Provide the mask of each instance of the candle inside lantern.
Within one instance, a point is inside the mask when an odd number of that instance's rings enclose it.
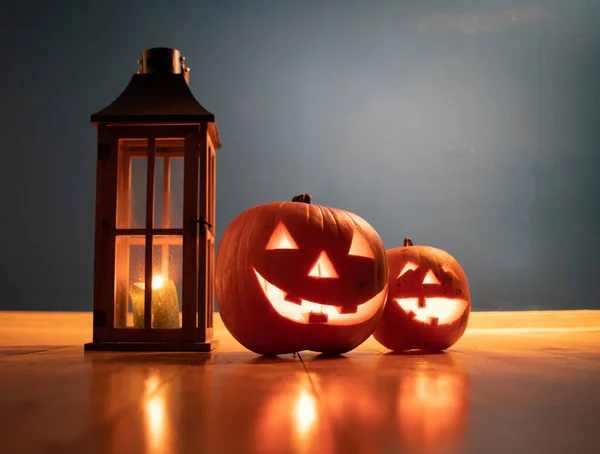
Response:
[[[159,275],[154,275],[151,283],[152,291],[152,328],[165,329],[176,329],[180,328],[179,315],[179,305],[177,291],[174,281],[166,279]],[[145,282],[138,282],[131,285],[129,289],[129,293],[132,303],[134,328],[144,328]]]

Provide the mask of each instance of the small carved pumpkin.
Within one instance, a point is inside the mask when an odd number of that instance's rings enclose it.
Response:
[[[400,370],[394,357],[382,355],[374,371],[379,377],[378,383],[381,390],[379,401],[386,402],[385,418],[396,426],[395,434],[398,442],[398,452],[438,453],[443,452],[462,452],[460,443],[468,423],[470,383],[469,375],[463,367],[463,363],[453,358],[452,353],[437,355],[405,357]],[[403,373],[391,374],[390,370]]]
[[[471,305],[468,283],[465,273],[457,261],[447,252],[428,246],[414,246],[410,239],[406,238],[403,247],[388,250],[389,282],[388,299],[381,321],[373,334],[376,340],[389,349],[399,351],[414,349],[436,351],[443,350],[454,344],[463,334],[467,326]]]
[[[225,230],[217,252],[215,280],[216,297],[223,322],[234,338],[247,348],[259,354],[279,354],[308,350],[332,354],[344,353],[358,346],[372,334],[383,311],[387,290],[387,261],[384,246],[376,231],[363,219],[351,212],[310,204],[310,196],[302,194],[290,202],[273,202],[251,208],[238,215]]]

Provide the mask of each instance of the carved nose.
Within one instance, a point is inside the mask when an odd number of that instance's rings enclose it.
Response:
[[[433,270],[429,270],[427,274],[425,276],[423,280],[423,284],[440,284],[440,282],[433,272],[431,271]]]
[[[327,255],[325,251],[322,251],[318,259],[311,269],[308,275],[312,277],[325,278],[337,278],[339,277],[337,273],[333,264]]]

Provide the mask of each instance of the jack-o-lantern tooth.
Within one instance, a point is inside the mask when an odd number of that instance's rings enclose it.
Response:
[[[292,296],[294,295],[285,294],[284,297],[284,301],[295,304],[299,306],[303,305],[302,304],[302,299],[298,297]]]
[[[328,314],[317,312],[310,312],[308,315],[308,323],[327,323],[329,319],[329,318]]]
[[[336,310],[341,314],[348,314],[357,313],[358,309],[358,306],[354,305],[356,306],[336,306]]]

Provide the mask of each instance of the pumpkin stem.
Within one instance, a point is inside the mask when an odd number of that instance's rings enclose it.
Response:
[[[405,237],[404,240],[403,244],[405,247],[408,246],[413,246],[413,242],[409,237]]]
[[[297,202],[311,204],[312,200],[312,199],[311,195],[307,193],[304,193],[294,196],[292,199],[293,202]]]

